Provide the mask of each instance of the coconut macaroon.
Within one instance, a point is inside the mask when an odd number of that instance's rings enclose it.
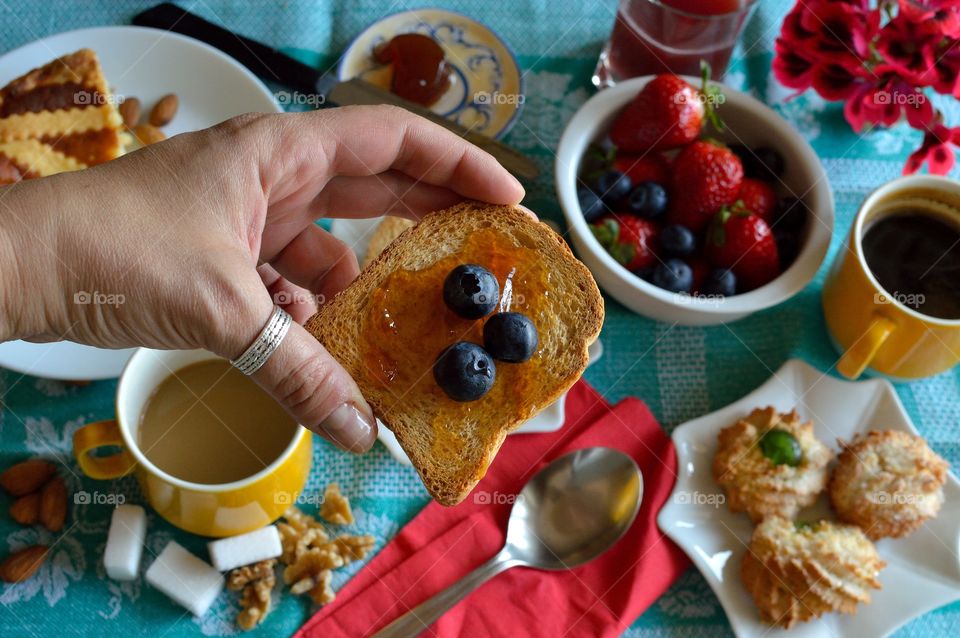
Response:
[[[800,509],[813,503],[826,486],[828,477],[827,466],[834,456],[832,451],[814,436],[812,422],[802,422],[795,410],[781,415],[772,407],[754,410],[749,416],[722,430],[718,435],[719,445],[713,464],[714,478],[727,494],[730,509],[735,512],[746,511],[755,523],[772,514],[792,519]]]
[[[849,443],[840,442],[842,450],[829,484],[830,500],[840,520],[860,526],[868,537],[875,540],[886,537],[902,537],[912,532],[925,521],[937,515],[944,501],[943,489],[949,465],[945,460],[932,451],[922,438],[903,431],[869,431],[866,435],[858,435]]]
[[[796,623],[810,620],[828,612],[855,613],[858,604],[871,602],[870,590],[882,588],[877,578],[884,565],[874,546],[858,527],[823,521],[810,524],[794,523],[782,517],[774,516],[766,519],[755,529],[747,552],[741,564],[741,580],[757,605],[762,621],[788,629]]]

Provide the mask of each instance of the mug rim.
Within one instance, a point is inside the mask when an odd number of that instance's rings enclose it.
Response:
[[[141,347],[136,349],[125,365],[119,378],[114,403],[117,424],[127,452],[131,454],[139,465],[162,480],[177,487],[198,492],[218,493],[231,491],[245,488],[272,474],[289,459],[302,441],[303,437],[311,435],[310,431],[298,423],[298,429],[288,444],[275,460],[259,471],[245,478],[227,483],[208,484],[192,482],[176,477],[161,469],[148,459],[135,442],[128,426],[121,417],[120,400],[125,387],[129,382],[129,373],[133,365],[147,365],[137,361],[151,353],[163,355],[170,352],[203,353],[210,356],[203,361],[224,358],[203,349],[183,350],[158,350]]]
[[[926,174],[924,175],[908,175],[899,177],[876,188],[863,200],[855,216],[851,232],[855,250],[853,251],[868,280],[875,289],[886,296],[891,305],[908,315],[922,322],[948,328],[960,327],[960,319],[947,319],[925,314],[906,306],[884,288],[876,278],[866,261],[862,243],[866,218],[881,197],[910,185],[923,185],[933,188],[950,188],[960,197],[960,184],[946,177]]]

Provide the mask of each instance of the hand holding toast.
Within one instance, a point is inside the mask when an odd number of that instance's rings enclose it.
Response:
[[[0,191],[0,273],[0,338],[45,341],[65,339],[103,347],[205,348],[232,360],[245,350],[261,330],[277,303],[296,320],[278,349],[253,377],[299,421],[349,451],[367,450],[377,436],[371,409],[351,377],[300,324],[357,276],[358,266],[351,249],[313,223],[321,217],[395,215],[413,218],[468,198],[513,205],[523,197],[523,188],[492,157],[444,129],[395,107],[351,107],[308,113],[280,115],[249,114],[199,132],[180,135],[93,169],[25,182]]]

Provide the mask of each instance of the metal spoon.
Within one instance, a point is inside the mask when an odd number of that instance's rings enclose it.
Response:
[[[511,567],[522,566],[550,570],[561,570],[578,566],[595,558],[619,540],[635,520],[642,498],[642,475],[635,462],[622,452],[606,447],[593,447],[572,452],[555,460],[539,472],[525,485],[514,504],[509,518],[506,543],[499,553],[454,584],[406,613],[376,634],[376,638],[416,636],[467,595],[489,579]]]

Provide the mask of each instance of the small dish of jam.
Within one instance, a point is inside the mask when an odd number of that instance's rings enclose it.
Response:
[[[441,9],[419,9],[391,15],[370,25],[354,39],[345,51],[337,70],[338,79],[342,81],[357,77],[410,101],[421,105],[474,131],[493,138],[499,138],[506,134],[516,120],[524,100],[521,74],[513,52],[501,38],[486,26],[462,14]]]

